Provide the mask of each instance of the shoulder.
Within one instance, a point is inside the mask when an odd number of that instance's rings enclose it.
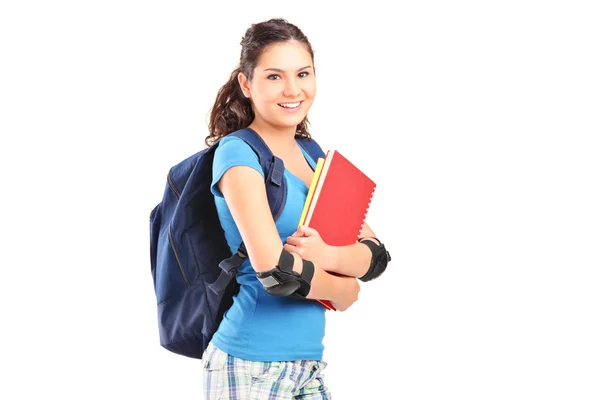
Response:
[[[211,187],[212,194],[221,195],[216,186],[223,175],[232,167],[243,166],[249,167],[259,172],[264,178],[264,174],[257,154],[252,149],[243,139],[231,136],[227,136],[220,139],[215,150],[212,168],[213,177]]]
[[[215,149],[215,155],[213,163],[213,169],[227,169],[233,166],[245,165],[257,169],[262,173],[262,169],[260,165],[259,157],[247,143],[242,138],[226,136],[219,140],[217,149]]]
[[[258,159],[258,157],[249,145],[242,139],[238,137],[232,136],[226,136],[221,138],[217,144],[217,149],[215,150],[215,154],[221,154],[240,153],[244,154],[251,155]]]

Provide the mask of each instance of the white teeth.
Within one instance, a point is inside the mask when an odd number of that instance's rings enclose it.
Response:
[[[297,103],[280,103],[279,105],[286,108],[295,108],[299,106],[300,104],[300,102],[295,102]]]

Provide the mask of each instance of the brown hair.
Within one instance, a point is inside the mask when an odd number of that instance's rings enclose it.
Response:
[[[249,99],[244,96],[238,82],[238,74],[241,72],[245,74],[248,80],[252,80],[254,70],[263,51],[271,44],[289,41],[304,43],[314,63],[314,54],[311,46],[307,38],[299,28],[283,19],[271,19],[264,22],[253,24],[247,30],[240,43],[242,47],[241,52],[239,66],[233,70],[228,81],[219,90],[214,104],[210,112],[209,135],[205,139],[206,145],[210,145],[232,132],[247,127],[254,120],[254,113]],[[308,119],[306,116],[303,121],[297,125],[296,135],[311,138],[307,129]]]

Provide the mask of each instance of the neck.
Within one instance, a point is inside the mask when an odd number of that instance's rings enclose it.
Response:
[[[296,132],[296,127],[284,128],[272,126],[265,122],[255,119],[248,127],[256,131],[259,135],[272,150],[281,149],[286,149],[296,146],[295,136]]]

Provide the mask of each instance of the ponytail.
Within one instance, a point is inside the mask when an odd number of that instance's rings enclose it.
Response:
[[[254,113],[251,106],[250,100],[244,96],[238,82],[238,75],[241,71],[240,66],[231,73],[230,78],[226,84],[222,86],[218,92],[214,105],[211,110],[209,125],[209,135],[205,139],[206,146],[209,146],[228,134],[237,130],[247,127],[254,120]]]

